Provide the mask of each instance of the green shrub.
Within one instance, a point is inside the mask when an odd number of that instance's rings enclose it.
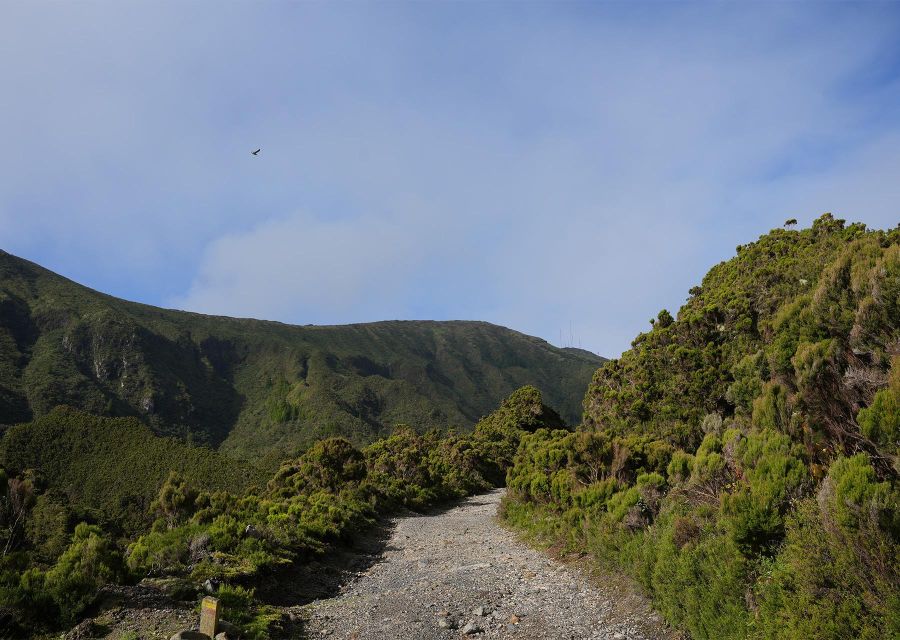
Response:
[[[762,393],[764,381],[769,378],[768,362],[762,349],[753,354],[745,356],[733,367],[731,372],[734,379],[726,393],[726,399],[735,405],[735,411],[749,416],[753,407],[753,401]]]
[[[153,574],[158,575],[167,573],[175,575],[185,570],[189,562],[190,556],[190,543],[194,536],[199,534],[200,530],[196,525],[186,525],[171,529],[166,526],[139,537],[135,542],[129,545],[126,555],[127,565],[130,570],[139,575]]]
[[[666,472],[670,482],[684,482],[692,475],[694,464],[694,456],[683,451],[679,450],[674,452]]]
[[[735,638],[745,638],[750,617],[745,607],[744,594],[747,565],[742,555],[725,535],[712,533],[695,538],[691,544],[676,545],[674,524],[669,524],[650,543],[655,549],[650,585],[655,601],[666,618],[678,626],[687,629],[696,640]]]
[[[526,386],[517,390],[501,403],[498,409],[479,421],[475,426],[472,438],[473,444],[477,451],[479,473],[490,483],[495,486],[504,486],[507,469],[511,466],[523,434],[532,433],[540,429],[558,429],[565,426],[564,422],[553,409],[544,404],[540,391],[532,386]]]
[[[823,506],[826,518],[834,520],[838,526],[850,530],[858,530],[867,524],[871,526],[875,523],[895,535],[900,534],[897,492],[888,482],[879,482],[874,469],[865,454],[858,454],[849,458],[840,458],[832,465],[828,475],[819,493],[819,499]]]
[[[752,424],[759,429],[771,429],[785,431],[789,423],[790,410],[785,389],[777,383],[766,383],[761,390],[761,394],[752,401]]]
[[[37,496],[28,519],[25,523],[25,533],[27,538],[33,546],[37,558],[46,563],[51,563],[63,553],[70,542],[72,513],[70,509],[47,494]]]
[[[296,461],[284,463],[269,483],[269,491],[280,491],[284,495],[295,493],[312,493],[319,490],[336,491],[351,483],[357,483],[366,477],[366,464],[363,454],[344,438],[328,438],[317,442]]]
[[[101,586],[115,581],[121,576],[121,559],[98,527],[81,523],[76,526],[71,545],[60,557],[52,568],[45,574],[43,587],[56,603],[64,620],[71,622],[94,600]]]
[[[875,395],[870,406],[861,410],[857,417],[857,421],[863,434],[877,445],[894,456],[898,455],[900,448],[900,356],[895,356],[892,363],[888,388],[878,391]]]
[[[868,640],[897,637],[900,632],[900,602],[897,591],[897,539],[868,518],[862,522],[854,518],[850,529],[836,522],[830,512],[835,505],[825,503],[825,511],[813,498],[800,503],[789,521],[785,543],[775,560],[765,564],[755,588],[755,599],[759,602],[760,614],[753,625],[757,637],[799,640],[805,638],[836,640],[853,637]],[[835,475],[845,475],[849,470],[837,469]]]
[[[799,497],[803,484],[808,478],[808,472],[788,436],[770,431],[765,431],[735,440],[733,454],[736,466],[736,473],[741,480],[722,499],[723,514],[726,518],[726,525],[737,547],[746,555],[752,557],[771,550],[782,540],[784,533],[784,516],[790,506],[792,499]]]
[[[607,504],[612,496],[623,488],[621,483],[614,478],[608,478],[591,484],[577,492],[573,493],[572,497],[574,505],[588,513],[598,515],[606,510]]]
[[[179,523],[184,521],[194,513],[196,505],[197,492],[179,473],[172,471],[162,486],[156,499],[151,505],[151,511],[166,520],[171,529]]]

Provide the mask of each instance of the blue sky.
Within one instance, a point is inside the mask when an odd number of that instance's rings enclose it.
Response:
[[[387,4],[3,2],[0,25],[0,139],[0,247],[104,292],[156,305],[298,323],[340,323],[388,319],[484,319],[559,343],[571,341],[605,355],[616,356],[663,306],[675,311],[708,268],[791,216],[806,224],[824,211],[884,229],[900,220],[900,4],[391,3]]]

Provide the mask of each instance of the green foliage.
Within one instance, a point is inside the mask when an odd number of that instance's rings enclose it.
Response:
[[[132,418],[102,418],[69,408],[60,407],[31,423],[18,425],[9,429],[0,443],[0,462],[9,469],[35,469],[71,508],[130,533],[137,532],[149,524],[150,507],[167,477],[174,471],[199,489],[241,491],[260,477],[260,472],[249,465],[238,465],[208,448],[188,445],[177,439],[155,436],[148,428]]]
[[[25,522],[25,536],[31,543],[38,558],[46,563],[60,556],[69,543],[71,530],[72,514],[70,508],[56,499],[50,494],[42,494],[37,497],[29,515]]]
[[[857,417],[857,421],[863,434],[884,451],[896,457],[900,451],[900,356],[895,356],[892,361],[888,388],[878,391],[875,395],[871,404],[868,408],[861,409]]]
[[[839,458],[832,466],[819,494],[819,499],[828,517],[833,518],[838,526],[851,530],[859,530],[865,522],[876,523],[896,537],[900,537],[900,525],[897,499],[898,493],[889,482],[878,482],[876,473],[865,454],[858,454],[850,458]]]
[[[270,490],[277,490],[282,493],[307,492],[319,490],[335,491],[348,483],[357,483],[366,476],[366,465],[364,457],[350,442],[343,438],[329,438],[317,442],[297,460],[284,462],[269,484]]]
[[[64,619],[68,621],[74,621],[79,613],[93,601],[99,588],[105,584],[116,581],[121,571],[121,559],[98,527],[81,523],[76,526],[71,545],[58,559],[55,566],[46,573],[44,579],[44,587],[53,598],[60,610]]]
[[[390,437],[377,441],[364,450],[368,472],[365,488],[376,495],[378,502],[389,508],[400,505],[419,510],[430,504],[470,494],[490,486],[478,470],[482,464],[471,444],[455,437],[443,438],[434,431],[420,436],[411,427],[399,426]]]
[[[150,510],[166,520],[170,529],[178,523],[194,513],[196,506],[197,492],[178,472],[172,471],[161,488],[157,498],[151,505]]]
[[[900,609],[897,541],[900,498],[896,489],[876,480],[874,470],[863,455],[836,460],[816,499],[803,500],[789,519],[785,542],[777,557],[762,565],[761,575],[754,588],[761,613],[755,625],[759,638],[821,638],[827,640],[851,637],[872,640],[897,636],[900,631]]]
[[[745,437],[739,437],[735,442],[733,452],[736,476],[741,479],[733,484],[730,491],[722,496],[722,519],[736,546],[748,557],[755,557],[772,551],[784,537],[784,518],[793,498],[798,497],[808,476],[807,470],[788,436],[766,431]]]
[[[273,607],[258,604],[255,598],[255,590],[233,585],[221,584],[216,595],[231,621],[241,627],[245,636],[251,640],[267,640],[270,636],[270,629],[281,617],[281,613]]]
[[[516,391],[503,401],[498,409],[478,422],[474,430],[474,444],[478,449],[482,464],[480,471],[492,484],[501,485],[505,482],[506,469],[512,464],[513,458],[520,444],[520,437],[523,432],[533,432],[540,428],[553,429],[565,427],[564,422],[554,410],[544,404],[540,391],[532,386],[526,386]]]
[[[762,349],[755,353],[744,357],[732,368],[731,373],[733,380],[727,390],[725,399],[735,407],[735,412],[746,416],[751,413],[753,406],[753,401],[761,394],[764,381],[769,379],[768,362]]]
[[[674,527],[668,523],[657,535],[652,565],[647,567],[651,572],[651,586],[653,595],[660,604],[662,613],[675,624],[688,630],[694,638],[743,638],[750,617],[744,606],[743,587],[746,571],[746,561],[725,536],[714,532],[704,535],[678,549],[674,541]]]
[[[172,529],[162,527],[140,537],[128,547],[126,558],[128,568],[136,575],[158,575],[165,572],[176,574],[186,569],[190,556],[191,541],[199,536],[199,531],[196,527],[185,526]]]
[[[900,327],[900,229],[872,232],[825,214],[806,231],[777,230],[741,248],[736,257],[713,268],[674,318],[663,313],[633,342],[631,350],[597,370],[586,397],[583,430],[576,433],[541,431],[523,437],[508,476],[510,495],[502,510],[509,522],[572,550],[586,550],[635,577],[648,591],[667,620],[697,638],[782,638],[786,640],[900,637],[900,505],[898,449],[900,377],[896,354]],[[583,447],[588,440],[605,446]]]
[[[694,463],[694,456],[683,451],[679,450],[674,452],[666,472],[670,481],[674,483],[684,482],[693,475]]]
[[[752,424],[760,429],[785,430],[788,426],[790,416],[786,390],[779,384],[770,382],[763,385],[758,396],[752,400]]]

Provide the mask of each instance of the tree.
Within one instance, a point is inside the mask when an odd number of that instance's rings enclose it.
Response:
[[[103,537],[99,527],[81,523],[76,527],[70,547],[60,556],[55,566],[46,573],[44,584],[46,589],[57,603],[64,618],[72,622],[95,598],[97,593],[102,586],[117,579],[121,573],[121,560],[107,539]]]
[[[151,505],[151,511],[164,518],[170,528],[174,528],[180,521],[187,518],[194,512],[197,493],[178,472],[172,471],[161,488],[157,498]]]
[[[26,515],[35,502],[34,475],[26,473],[24,477],[18,477],[8,478],[5,470],[0,469],[0,525],[4,541],[2,541],[2,555],[4,556],[16,548],[17,543],[21,536],[25,522]]]

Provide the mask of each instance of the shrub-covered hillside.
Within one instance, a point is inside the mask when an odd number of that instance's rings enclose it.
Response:
[[[0,250],[0,425],[26,422],[64,404],[106,417],[136,417],[158,433],[214,445],[232,457],[253,460],[266,456],[274,462],[322,437],[341,435],[360,445],[388,433],[396,423],[410,423],[420,429],[452,427],[469,428],[515,389],[528,383],[538,386],[570,422],[578,420],[580,398],[602,358],[589,353],[555,348],[542,340],[482,322],[387,322],[342,326],[292,326],[274,322],[216,317],[161,309],[125,301],[93,291]]]
[[[0,466],[7,469],[29,470],[38,487],[54,495],[73,513],[100,523],[113,525],[115,530],[125,533],[133,532],[148,524],[148,508],[162,483],[171,471],[179,472],[198,487],[209,491],[222,490],[241,492],[253,484],[263,483],[266,476],[252,467],[237,463],[206,447],[187,444],[178,438],[155,436],[148,427],[134,418],[102,418],[66,407],[59,407],[32,422],[11,427],[0,441]]]
[[[508,520],[592,554],[633,574],[648,591],[665,617],[695,638],[900,638],[900,286],[900,229],[872,231],[825,214],[806,230],[776,230],[739,249],[735,258],[713,267],[676,316],[661,310],[650,331],[635,338],[632,349],[597,371],[585,399],[584,426],[576,432],[543,430],[524,436],[507,479],[511,496],[504,508]]]
[[[103,608],[102,587],[112,584],[131,584],[150,576],[177,597],[195,601],[204,583],[213,584],[231,619],[243,626],[248,638],[266,638],[277,628],[280,617],[270,603],[284,581],[296,581],[298,569],[358,535],[378,517],[401,507],[422,509],[490,488],[501,478],[524,434],[561,425],[558,415],[543,404],[541,394],[533,387],[523,387],[512,394],[470,434],[421,433],[400,425],[388,436],[360,450],[344,438],[321,439],[297,458],[286,460],[267,482],[241,490],[247,479],[217,466],[217,453],[153,435],[135,420],[99,418],[70,409],[55,410],[32,425],[17,427],[5,436],[4,468],[0,468],[0,622],[5,633],[42,634],[72,626],[90,607]],[[133,454],[139,443],[146,454],[144,461]],[[122,443],[107,435],[121,432]],[[71,447],[70,457],[60,452]]]

